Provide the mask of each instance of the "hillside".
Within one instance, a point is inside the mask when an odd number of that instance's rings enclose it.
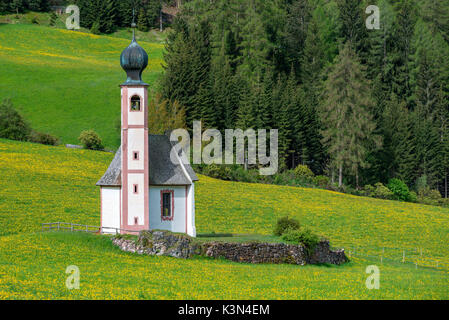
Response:
[[[0,24],[0,64],[2,68],[0,75],[0,99],[11,98],[14,104],[36,130],[53,134],[61,138],[64,143],[78,143],[78,136],[83,129],[95,129],[103,139],[107,147],[114,148],[119,146],[118,136],[115,127],[120,115],[120,91],[118,87],[125,79],[119,61],[120,54],[131,40],[96,35],[42,26]],[[151,85],[161,71],[163,44],[140,41],[141,46],[148,52],[150,61],[144,76],[146,81]]]
[[[427,298],[448,298],[449,272],[423,268],[416,270],[409,264],[383,264],[382,271],[389,289],[375,293],[364,289],[365,265],[379,263],[376,257],[373,261],[356,258],[351,263],[340,268],[279,266],[253,266],[200,259],[181,261],[174,259],[142,257],[122,253],[112,246],[107,238],[96,236],[39,233],[40,223],[60,221],[99,225],[99,193],[95,183],[107,167],[113,155],[107,153],[51,147],[34,144],[0,140],[0,276],[0,298],[252,298]],[[391,248],[402,248],[411,251],[419,247],[423,249],[423,259],[413,255],[413,260],[421,259],[420,264],[431,266],[437,260],[440,264],[449,263],[449,209],[351,196],[322,190],[227,182],[201,176],[196,191],[197,228],[199,233],[220,232],[270,234],[277,217],[288,214],[300,220],[302,224],[329,238],[333,245],[348,248],[365,248],[367,254],[378,255],[378,248],[386,247],[386,256]],[[79,292],[68,293],[64,286],[64,267],[74,263],[83,268],[85,288]],[[208,274],[206,278],[196,284],[196,290],[189,289],[197,273]],[[134,276],[125,282],[117,276],[127,269]],[[170,280],[165,277],[152,277],[169,270]],[[142,288],[140,276],[147,280]],[[148,267],[154,272],[148,276]]]

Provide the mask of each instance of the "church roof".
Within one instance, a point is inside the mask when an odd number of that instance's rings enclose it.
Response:
[[[173,145],[167,136],[163,135],[149,135],[149,175],[150,185],[166,186],[180,186],[189,185],[198,180],[197,176],[189,164],[184,164],[180,163],[179,159],[174,163],[170,160],[170,155]],[[106,172],[101,179],[97,182],[96,186],[106,186],[117,187],[121,186],[121,147],[120,147]]]

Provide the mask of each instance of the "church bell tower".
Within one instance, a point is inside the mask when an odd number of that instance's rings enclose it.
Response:
[[[148,56],[146,52],[137,42],[135,38],[135,24],[133,21],[133,38],[131,43],[122,53],[120,59],[121,65],[127,74],[127,81],[121,85],[121,164],[121,182],[122,186],[121,195],[121,229],[133,231],[149,230],[149,161],[148,120],[148,85],[142,81],[142,73],[148,64]]]

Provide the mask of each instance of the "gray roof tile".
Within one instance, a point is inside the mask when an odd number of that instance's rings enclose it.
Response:
[[[189,164],[184,164],[185,172],[183,169],[181,164],[177,160],[174,164],[170,158],[170,153],[172,149],[172,145],[168,137],[164,135],[149,135],[149,173],[150,185],[190,185],[192,181],[198,181],[198,178]],[[120,147],[106,172],[101,179],[97,182],[96,186],[107,186],[116,187],[121,186],[121,147]]]

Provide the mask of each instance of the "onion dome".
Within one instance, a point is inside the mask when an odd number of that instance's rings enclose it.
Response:
[[[148,65],[148,55],[144,49],[138,44],[135,38],[135,33],[133,30],[133,38],[131,43],[121,54],[120,60],[121,66],[127,74],[127,80],[124,84],[144,84],[142,80],[142,73]],[[133,22],[133,28],[135,28],[135,24]]]

